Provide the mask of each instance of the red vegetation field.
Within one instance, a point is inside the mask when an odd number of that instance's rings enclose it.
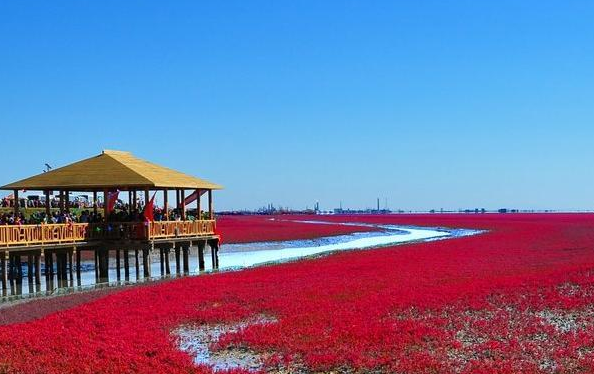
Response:
[[[292,216],[282,215],[280,216],[224,216],[217,219],[217,228],[222,234],[224,243],[244,243],[266,241],[278,241],[300,239],[308,239],[320,237],[347,234],[355,232],[368,231],[373,231],[373,228],[361,226],[348,226],[336,224],[315,224],[300,222],[309,220],[326,221],[315,216]]]
[[[260,315],[275,317],[277,323],[251,326],[242,331],[225,336],[218,347],[238,346],[268,354],[268,369],[273,372],[275,367],[299,367],[311,372],[464,373],[594,373],[594,215],[584,214],[529,215],[456,215],[323,217],[328,220],[391,223],[489,229],[488,233],[477,236],[362,251],[344,252],[316,259],[227,273],[188,278],[122,290],[94,301],[29,322],[0,327],[0,372],[37,373],[210,373],[210,368],[193,366],[191,358],[176,349],[170,331],[181,324],[242,321]],[[251,242],[257,226],[243,231]],[[222,231],[226,238],[233,238],[236,233]],[[254,218],[249,218],[245,225],[254,226]],[[241,218],[234,221],[235,229],[241,226]]]

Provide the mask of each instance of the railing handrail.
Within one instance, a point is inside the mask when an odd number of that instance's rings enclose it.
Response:
[[[169,221],[141,222],[78,223],[61,223],[57,224],[51,223],[28,224],[20,225],[0,225],[0,247],[7,247],[21,245],[41,245],[50,244],[73,243],[84,241],[119,239],[146,240],[194,236],[210,235],[215,234],[216,220],[196,220],[194,221]]]

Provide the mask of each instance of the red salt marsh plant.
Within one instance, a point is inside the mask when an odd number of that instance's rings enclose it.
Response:
[[[224,236],[225,243],[243,243],[269,241],[278,241],[302,239],[309,239],[328,236],[333,236],[359,232],[377,231],[376,228],[364,226],[348,226],[330,222],[330,224],[314,224],[301,221],[315,220],[320,221],[319,216],[277,215],[273,216],[223,216],[217,219],[217,228]]]
[[[0,327],[0,373],[209,373],[210,367],[193,365],[191,357],[177,349],[171,331],[183,324],[230,323],[249,320],[258,315],[273,316],[277,323],[256,325],[223,336],[213,349],[240,346],[267,356],[266,368],[293,367],[309,372],[327,371],[409,373],[594,373],[594,214],[535,215],[440,215],[323,217],[328,220],[489,229],[487,233],[477,236],[369,250],[339,253],[321,258],[233,272],[188,278],[123,290],[89,303],[30,322]],[[222,229],[227,240],[234,235]]]

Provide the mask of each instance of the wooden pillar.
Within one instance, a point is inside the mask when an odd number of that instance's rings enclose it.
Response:
[[[168,247],[164,249],[165,261],[165,265],[166,275],[168,276],[171,274],[170,269],[170,248]]]
[[[49,270],[47,264],[47,259],[44,252],[44,249],[41,249],[40,252],[40,261],[43,261],[44,265],[44,274],[46,285],[49,283]]]
[[[186,275],[190,274],[189,273],[189,246],[184,246],[183,248],[182,246],[183,258],[183,273]]]
[[[109,250],[107,249],[101,249],[99,252],[99,281],[100,283],[104,283],[109,282]]]
[[[120,268],[121,262],[120,253],[120,249],[116,249],[115,251],[116,255],[116,278],[118,282],[121,280],[121,272]]]
[[[59,288],[63,287],[62,280],[63,282],[62,275],[62,261],[61,254],[57,252],[55,252],[55,258],[56,268],[55,272],[56,276],[57,286]]]
[[[35,268],[35,283],[37,287],[37,291],[39,292],[40,291],[41,281],[41,262],[40,260],[41,254],[34,256]]]
[[[213,201],[212,190],[208,190],[208,195],[209,213],[209,219],[212,220],[214,219],[214,208]]]
[[[105,188],[103,192],[104,196],[103,200],[104,202],[104,207],[103,211],[104,215],[104,222],[106,222],[108,221],[109,209],[108,204],[109,206],[109,200],[108,202],[109,196],[109,191],[106,189]]]
[[[14,207],[13,207],[15,218],[18,216],[19,212],[19,207],[20,203],[19,196],[19,191],[20,190],[16,189],[14,191],[13,189],[14,203]]]
[[[124,259],[124,270],[125,280],[128,281],[129,281],[130,272],[129,265],[129,253],[128,249],[124,249],[123,253]]]
[[[98,195],[97,191],[93,191],[93,211],[96,216],[98,213]]]
[[[69,191],[67,190],[65,191],[64,192],[64,198],[65,202],[64,204],[65,206],[64,211],[68,213],[70,212],[70,206],[69,195]]]
[[[144,207],[145,205],[145,208],[148,203],[150,198],[149,189],[147,188],[145,188],[144,193],[145,196],[144,201]]]
[[[213,241],[212,240],[208,242],[211,252],[211,256],[212,270],[217,269],[216,253],[216,249]]]
[[[53,283],[53,278],[55,274],[54,269],[54,251],[49,251],[49,261],[50,265],[49,269],[50,277],[50,283]]]
[[[64,191],[60,190],[59,193],[59,197],[60,201],[59,202],[59,206],[60,214],[63,214],[65,210],[64,205],[65,207],[64,195]]]
[[[3,295],[7,294],[6,293],[7,288],[9,280],[8,278],[9,268],[9,252],[5,250],[4,255],[2,261],[2,287]]]
[[[50,223],[51,223],[50,219],[51,213],[51,208],[50,195],[49,190],[45,190],[44,192],[45,198],[45,213],[47,218],[47,222]]]
[[[201,241],[198,241],[198,255],[199,271],[204,271],[205,269],[205,262],[204,255],[205,243],[207,243],[203,240],[199,240]]]
[[[151,274],[150,253],[148,248],[145,248],[141,251],[143,251],[143,263],[144,277],[146,278],[150,278]]]
[[[163,190],[164,206],[164,211],[165,221],[169,221],[168,204],[168,193],[167,189],[165,189]]]
[[[56,277],[57,288],[61,288],[62,287],[61,272],[61,268],[60,257],[58,253],[55,254],[56,271],[55,269]]]
[[[176,191],[176,203],[175,207],[179,212],[180,206],[180,190],[178,189],[174,190]]]
[[[219,241],[218,239],[214,241],[214,249],[215,253],[216,267],[218,270],[219,266]]]
[[[135,271],[136,279],[137,281],[140,277],[140,273],[139,258],[139,253],[138,249],[135,249]]]
[[[175,254],[176,270],[176,274],[179,275],[181,274],[181,270],[180,251],[180,247],[181,246],[177,245],[175,247]]]
[[[135,190],[132,191],[133,195],[133,199],[132,206],[133,210],[137,210],[138,206],[137,205],[137,191]]]
[[[11,294],[15,295],[15,272],[14,259],[14,255],[10,254],[9,257],[9,279],[11,291]]]
[[[198,220],[200,220],[202,219],[201,210],[201,190],[199,189],[196,190],[197,198],[196,200],[197,204],[197,215],[196,219]]]
[[[34,270],[33,266],[34,264],[33,259],[33,255],[31,254],[30,253],[27,257],[27,275],[28,281],[29,283],[33,283],[33,278]]]
[[[77,286],[80,286],[81,284],[81,251],[75,248],[76,266],[76,272]]]
[[[53,289],[53,271],[52,267],[53,267],[52,257],[53,255],[51,251],[47,251],[45,255],[45,259],[44,264],[45,264],[46,284],[46,290],[49,291]]]
[[[54,265],[53,258],[54,254],[53,251],[47,251],[46,258],[46,264],[48,275],[48,279],[46,287],[47,290],[52,290],[54,287]]]
[[[132,204],[132,193],[129,189],[128,192],[128,208],[129,212],[127,213],[131,213],[133,209]]]
[[[23,277],[21,261],[21,257],[20,253],[19,253],[15,255],[14,260],[15,264],[16,282],[16,294],[21,296],[22,292],[22,283]]]
[[[27,277],[29,290],[29,294],[34,292],[33,286],[34,286],[33,280],[34,270],[34,265],[33,256],[34,255],[30,254],[27,257]]]
[[[164,252],[163,248],[159,248],[160,258],[160,273],[161,277],[163,277],[165,273],[164,272]]]
[[[95,283],[99,283],[99,250],[98,248],[94,248],[93,251],[94,251],[95,269]]]
[[[66,248],[61,254],[62,268],[62,275],[61,273],[63,283],[63,287],[67,287],[68,285],[68,276],[69,272],[68,265],[69,252]]]
[[[186,212],[185,195],[185,191],[186,190],[182,189],[180,191],[180,198],[181,208],[180,206],[181,214],[181,220],[184,221],[186,220]]]
[[[67,287],[68,285],[68,251],[69,250],[65,249],[59,254],[61,265],[61,272],[59,275],[62,281],[62,287]]]
[[[72,249],[68,251],[68,269],[69,275],[68,273],[69,281],[69,287],[73,287],[74,285],[74,266],[73,262],[74,256],[74,252],[76,252],[76,247],[73,247]]]

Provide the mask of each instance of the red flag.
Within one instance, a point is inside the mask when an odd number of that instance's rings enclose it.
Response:
[[[149,222],[153,222],[154,220],[154,200],[156,193],[157,192],[155,192],[150,200],[145,206],[143,211],[143,215],[145,219],[145,221]]]
[[[108,192],[107,200],[109,200],[106,203],[108,208],[108,212],[112,212],[113,211],[118,198],[119,192],[119,190],[114,191],[116,192]]]
[[[208,191],[206,190],[197,190],[195,191],[184,199],[184,202],[186,206],[190,204],[205,193]],[[180,207],[177,208],[181,208],[181,205]]]

